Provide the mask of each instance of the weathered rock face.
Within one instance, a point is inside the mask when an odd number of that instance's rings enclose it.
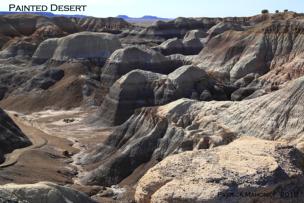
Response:
[[[210,92],[210,100],[216,94],[214,86],[217,86],[216,82],[209,78],[205,71],[194,66],[189,65],[187,66],[183,66],[168,75],[164,75],[147,71],[137,70],[132,71],[122,77],[114,83],[100,108],[99,115],[97,119],[99,123],[110,125],[119,125],[126,121],[134,112],[134,110],[138,108],[165,104],[180,98],[190,98],[196,95],[199,100],[199,96],[203,91],[212,92],[213,96]]]
[[[118,39],[114,35],[101,33],[85,32],[81,32],[75,34],[69,35],[65,37],[57,39],[50,39],[43,42],[41,44],[37,49],[33,57],[34,61],[38,62],[47,60],[48,58],[54,61],[62,62],[72,60],[92,60],[97,62],[103,64],[108,57],[117,49],[121,48],[121,45]]]
[[[84,164],[93,164],[99,167],[88,173],[82,180],[84,183],[93,184],[102,184],[109,185],[116,184],[129,175],[140,165],[149,161],[158,161],[171,154],[196,149],[203,149],[215,146],[226,144],[239,137],[245,135],[253,136],[270,140],[284,140],[299,147],[303,146],[303,120],[299,119],[304,109],[302,104],[304,100],[304,77],[292,82],[284,88],[275,92],[253,99],[236,102],[225,101],[223,102],[198,102],[193,100],[183,99],[170,103],[164,106],[151,108],[144,108],[135,112],[125,123],[118,127],[103,145],[92,149],[85,154],[80,161]],[[123,167],[125,170],[118,170]]]
[[[140,203],[149,202],[251,202],[280,202],[284,201],[284,193],[294,192],[299,194],[288,198],[288,201],[299,202],[303,197],[303,165],[304,155],[295,148],[279,142],[270,141],[266,141],[250,137],[243,137],[227,145],[212,149],[187,152],[168,157],[149,170],[139,182],[136,190],[135,197],[136,201]]]
[[[141,47],[137,46],[132,46],[117,50],[110,56],[110,57],[107,61],[103,69],[101,76],[101,80],[102,86],[106,88],[110,88],[114,83],[118,79],[123,75],[133,70],[138,69],[150,71],[158,73],[167,74],[175,70],[178,67],[174,67],[166,57],[159,53],[151,49]]]
[[[128,28],[132,28],[132,25],[120,18],[101,18],[87,17],[85,18],[73,18],[72,20],[79,26],[83,29],[88,31],[97,32],[103,32],[116,33],[120,33],[121,31],[122,30]]]
[[[288,22],[281,20],[266,21],[253,27],[253,28],[243,31],[227,31],[210,39],[194,62],[218,78],[225,81],[234,81],[241,78],[250,73],[255,73],[263,75],[260,79],[275,84],[281,84],[292,79],[298,78],[303,75],[303,64],[301,59],[303,48],[301,45],[303,42],[303,25],[302,21],[294,19]]]
[[[96,203],[84,194],[70,188],[62,186],[57,185],[53,183],[47,182],[38,182],[40,183],[24,185],[10,184],[0,186],[0,191],[1,201],[6,202],[21,202],[38,203],[42,203],[46,202],[51,203],[71,203],[69,202],[78,203]]]
[[[0,163],[4,161],[4,159],[3,155],[12,151],[15,149],[25,147],[31,144],[31,143],[28,139],[22,132],[19,128],[9,116],[0,107]]]

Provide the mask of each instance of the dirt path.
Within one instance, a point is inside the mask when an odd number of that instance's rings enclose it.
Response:
[[[42,136],[47,134],[38,129],[32,126],[32,124],[25,120],[15,116],[16,114],[9,113],[10,116],[28,137],[32,143],[32,145],[24,148],[14,150],[12,153],[6,155],[5,158],[5,162],[0,165],[0,168],[5,168],[13,165],[17,163],[20,156],[27,151],[33,149],[37,149],[45,146],[48,142],[49,141]]]

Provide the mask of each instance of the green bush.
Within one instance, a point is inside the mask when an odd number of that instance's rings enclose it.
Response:
[[[266,9],[264,9],[260,12],[263,14],[268,14],[270,12]]]

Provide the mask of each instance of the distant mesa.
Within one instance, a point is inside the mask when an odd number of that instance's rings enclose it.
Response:
[[[165,18],[154,16],[146,15],[141,17],[135,18],[137,17],[130,17],[126,15],[118,15],[117,18],[121,18],[128,22],[134,22],[132,23],[139,22],[151,22],[160,20],[165,21],[173,20],[170,18]]]

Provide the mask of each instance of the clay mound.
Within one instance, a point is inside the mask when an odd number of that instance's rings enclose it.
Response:
[[[159,45],[155,47],[152,48],[159,51],[163,54],[166,55],[178,54],[176,53],[187,55],[194,55],[199,53],[202,49],[204,47],[203,38],[207,36],[207,34],[199,30],[191,30],[185,34],[185,37],[181,40],[177,38],[168,39]]]
[[[167,55],[175,54],[179,53],[183,53],[184,45],[180,39],[176,38],[171,38],[173,39],[169,39],[159,45],[160,46],[153,47],[153,49],[160,51],[162,54]]]
[[[73,34],[65,37],[57,39],[50,39],[43,42],[37,49],[33,57],[34,62],[43,62],[48,59],[49,55],[51,60],[59,62],[63,62],[71,60],[92,60],[98,63],[104,63],[107,58],[117,49],[121,48],[121,45],[118,39],[114,35],[102,33],[84,32]]]
[[[110,88],[115,81],[123,75],[135,69],[138,69],[150,71],[158,73],[167,74],[178,68],[173,66],[167,58],[161,54],[151,49],[146,48],[137,46],[131,46],[122,49],[116,50],[107,61],[103,69],[101,76],[101,80],[102,86],[106,88]]]
[[[15,149],[25,147],[30,145],[31,143],[28,139],[14,122],[6,113],[7,112],[3,111],[0,107],[0,158],[0,163],[4,161],[4,159],[3,155],[7,153],[9,153]]]
[[[184,39],[188,39],[199,38],[204,38],[208,36],[208,34],[200,30],[199,30],[195,29],[197,30],[192,30],[186,33],[184,37]]]
[[[52,58],[56,49],[58,46],[58,42],[59,42],[58,38],[51,38],[53,39],[48,39],[42,42],[35,51],[35,52],[32,57],[32,60],[34,64],[41,64]]]
[[[11,184],[2,185],[0,188],[0,192],[1,200],[5,202],[19,202],[38,203],[42,203],[46,202],[51,203],[71,203],[69,202],[78,203],[96,203],[94,201],[84,194],[70,188],[62,186],[49,182],[38,182],[40,183],[23,185]]]
[[[149,108],[144,108],[135,112],[125,123],[115,129],[104,144],[88,151],[82,158],[81,162],[85,164],[94,164],[95,169],[89,172],[82,180],[86,184],[100,184],[111,185],[119,182],[128,176],[138,167],[142,164],[150,161],[153,162],[158,161],[171,154],[186,151],[198,149],[204,149],[226,144],[241,136],[248,135],[270,140],[284,140],[304,150],[303,146],[303,119],[299,119],[303,111],[304,91],[304,77],[292,82],[284,88],[275,92],[253,99],[236,102],[225,101],[221,102],[199,102],[187,99],[181,99],[170,103],[164,106]],[[124,170],[117,170],[120,168],[124,168]]]
[[[296,149],[283,143],[278,142],[266,141],[249,137],[244,137],[228,145],[208,150],[201,150],[193,152],[188,152],[168,157],[149,170],[139,182],[136,191],[135,196],[136,202],[209,202],[280,202],[284,200],[283,193],[292,191],[299,194],[294,196],[289,196],[288,201],[299,202],[303,197],[303,162],[304,158],[303,154]]]
[[[134,112],[138,108],[165,104],[180,98],[193,98],[198,99],[203,92],[210,95],[209,100],[216,98],[216,92],[214,87],[218,84],[210,78],[208,76],[203,70],[189,64],[188,66],[183,66],[168,75],[164,75],[148,71],[138,70],[134,70],[126,74],[116,81],[110,89],[109,93],[105,98],[100,108],[96,121],[102,125],[119,125],[126,121]],[[224,90],[223,91],[217,94],[222,94]]]
[[[154,84],[159,83],[163,80],[164,81],[167,77],[164,75],[147,71],[137,70],[133,70],[120,78],[113,84],[103,102],[95,119],[97,123],[104,125],[119,125],[125,121],[133,114],[135,109],[141,107],[146,106],[150,106],[154,105],[158,101],[154,101],[155,92],[153,92]]]

